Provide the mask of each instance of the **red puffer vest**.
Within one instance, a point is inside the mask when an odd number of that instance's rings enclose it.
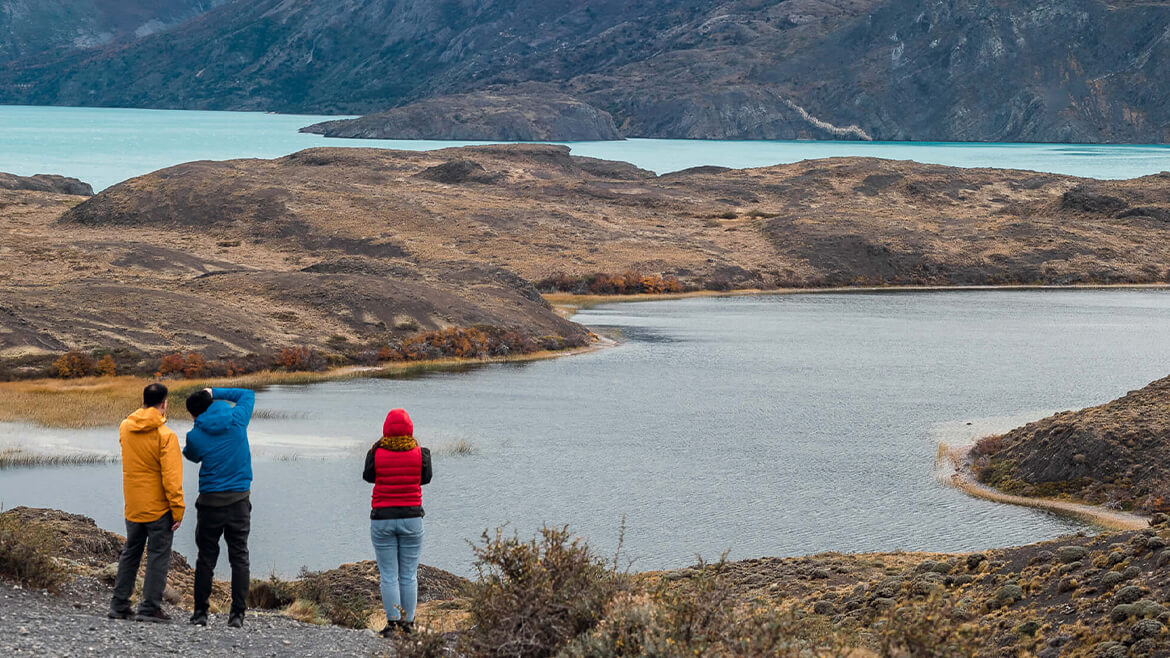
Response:
[[[417,446],[408,451],[393,451],[383,448],[375,449],[375,469],[376,477],[372,495],[372,508],[395,507],[418,507],[422,505],[421,481],[422,461],[421,449]]]

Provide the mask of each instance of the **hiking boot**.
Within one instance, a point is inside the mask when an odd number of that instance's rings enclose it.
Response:
[[[391,620],[379,634],[382,638],[389,638],[397,634],[409,634],[413,633],[413,622],[398,620]]]
[[[190,624],[198,626],[208,626],[208,613],[205,611],[195,611],[190,618]]]
[[[135,620],[140,622],[163,623],[168,623],[172,621],[172,618],[160,608],[146,613],[140,612],[135,616]]]
[[[111,609],[106,616],[110,619],[119,620],[128,620],[134,618],[134,613],[131,609],[119,610],[115,610]]]
[[[232,628],[242,628],[244,624],[244,613],[232,613],[229,618],[228,622],[228,626]]]

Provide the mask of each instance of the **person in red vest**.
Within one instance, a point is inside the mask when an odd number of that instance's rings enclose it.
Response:
[[[362,479],[373,484],[371,519],[371,536],[381,580],[381,594],[388,625],[380,632],[384,638],[396,632],[412,632],[417,601],[417,572],[424,534],[421,486],[432,481],[431,450],[419,446],[413,435],[413,424],[405,409],[394,409],[389,412],[384,423],[382,438],[367,452]]]

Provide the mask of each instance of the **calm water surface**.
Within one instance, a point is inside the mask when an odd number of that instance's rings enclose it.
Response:
[[[262,114],[258,113],[10,106],[0,106],[0,171],[24,175],[54,173],[80,178],[99,190],[129,178],[183,162],[207,159],[270,158],[317,146],[371,147],[425,150],[483,142],[404,141],[333,139],[296,132],[299,128],[331,117]],[[700,165],[752,167],[834,156],[870,156],[959,166],[1016,168],[1102,178],[1128,178],[1170,170],[1170,146],[951,143],[667,140],[636,139],[621,142],[570,143],[575,154],[630,162],[659,174]]]
[[[1155,290],[790,295],[614,304],[579,314],[578,322],[619,330],[626,340],[615,348],[563,359],[396,380],[367,380],[268,389],[260,394],[258,407],[279,418],[255,420],[254,565],[288,574],[370,557],[367,523],[369,488],[360,479],[362,451],[378,436],[384,411],[398,405],[411,411],[421,440],[437,449],[463,438],[479,450],[472,456],[436,455],[435,482],[424,490],[427,530],[424,562],[465,574],[470,572],[469,539],[505,523],[527,537],[542,523],[567,524],[606,552],[612,551],[624,516],[627,552],[640,569],[682,566],[729,549],[733,558],[794,555],[822,551],[932,550],[961,551],[1032,542],[1081,529],[1078,523],[1042,512],[969,498],[939,483],[934,476],[936,444],[1006,429],[1061,409],[1078,408],[1111,399],[1170,372],[1170,293]],[[117,465],[12,471],[0,473],[0,499],[7,508],[19,504],[58,507],[93,516],[111,530],[121,526],[120,470]],[[0,442],[114,450],[114,431],[52,432],[0,426]],[[193,525],[180,529],[176,548],[193,556]],[[187,467],[188,494],[195,493],[195,468]]]

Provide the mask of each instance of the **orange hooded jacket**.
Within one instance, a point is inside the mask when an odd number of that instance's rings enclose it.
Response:
[[[185,509],[183,489],[182,457],[176,434],[165,425],[166,419],[157,408],[150,407],[137,410],[121,423],[120,429],[125,507],[125,517],[128,521],[145,523],[157,520],[170,511],[174,522],[182,521]]]

